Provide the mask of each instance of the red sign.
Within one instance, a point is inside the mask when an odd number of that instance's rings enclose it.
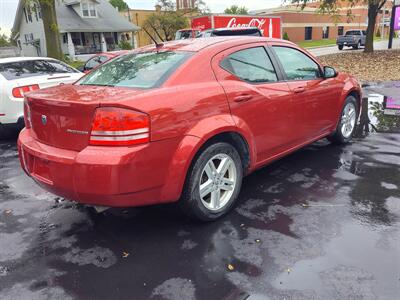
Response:
[[[226,28],[249,27],[255,27],[259,28],[265,37],[281,38],[281,19],[278,17],[247,16],[240,16],[218,15],[210,15],[212,16],[207,16],[195,18],[192,21],[192,28],[195,29],[204,30],[214,28]]]

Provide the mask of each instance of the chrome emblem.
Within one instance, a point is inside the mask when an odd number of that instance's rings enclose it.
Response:
[[[45,115],[41,115],[41,120],[43,125],[46,125],[47,123],[47,116]]]

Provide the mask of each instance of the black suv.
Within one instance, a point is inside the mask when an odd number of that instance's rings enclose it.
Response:
[[[234,28],[223,28],[211,29],[200,32],[196,37],[197,38],[209,37],[220,36],[242,36],[240,35],[247,36],[263,36],[261,30],[256,27],[238,27]]]

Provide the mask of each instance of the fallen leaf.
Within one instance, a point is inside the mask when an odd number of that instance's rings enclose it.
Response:
[[[292,270],[290,268],[287,268],[288,275]]]
[[[124,258],[127,258],[130,254],[129,253],[124,251],[122,254],[123,259]]]
[[[261,240],[260,239],[256,239],[255,242],[257,243],[261,243]]]
[[[234,266],[232,264],[228,264],[228,266],[227,267],[229,271],[233,271],[234,270]]]
[[[5,210],[6,215],[7,214],[9,214],[13,211],[10,209],[9,209]]]

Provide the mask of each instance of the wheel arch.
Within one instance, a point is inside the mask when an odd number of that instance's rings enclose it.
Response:
[[[242,160],[243,168],[243,173],[246,174],[251,170],[255,159],[255,150],[246,133],[239,128],[234,126],[228,126],[219,128],[201,137],[192,135],[186,135],[180,144],[171,162],[164,186],[161,192],[161,197],[164,202],[172,202],[177,201],[180,197],[188,175],[196,159],[203,149],[214,143],[221,142],[225,142],[229,143],[237,149]]]

